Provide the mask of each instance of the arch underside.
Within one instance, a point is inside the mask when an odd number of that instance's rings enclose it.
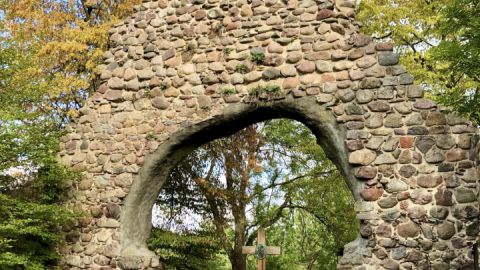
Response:
[[[298,99],[289,98],[279,101],[265,103],[245,104],[245,103],[233,105],[226,108],[224,113],[202,122],[194,124],[174,134],[155,151],[145,158],[145,163],[134,182],[125,203],[121,220],[122,226],[120,232],[120,239],[122,243],[122,256],[149,256],[153,254],[146,248],[146,242],[151,229],[151,210],[162,187],[174,167],[190,153],[200,146],[213,140],[233,134],[251,124],[277,118],[286,118],[300,121],[308,127],[316,137],[318,143],[344,176],[348,186],[356,200],[360,199],[361,183],[357,181],[348,162],[348,155],[344,146],[345,134],[344,128],[338,124],[332,112],[327,110],[313,99],[309,98],[302,98]]]

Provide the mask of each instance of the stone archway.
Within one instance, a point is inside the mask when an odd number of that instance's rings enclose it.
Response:
[[[175,133],[152,153],[145,157],[145,162],[130,190],[124,204],[120,233],[120,240],[122,244],[122,256],[146,256],[151,255],[146,246],[146,241],[151,230],[152,208],[161,189],[174,167],[191,152],[201,145],[218,138],[230,135],[252,124],[259,122],[276,118],[288,118],[300,121],[310,128],[317,138],[317,142],[322,146],[328,156],[340,170],[353,194],[355,199],[360,200],[360,192],[362,187],[355,177],[353,170],[348,162],[348,154],[343,144],[345,137],[345,129],[338,125],[333,114],[327,111],[313,99],[309,98],[294,99],[290,97],[271,104],[238,104],[230,106],[224,113]]]
[[[271,118],[284,117],[300,120],[312,129],[327,152],[344,174],[356,198],[357,217],[361,220],[361,239],[346,247],[346,255],[340,260],[339,269],[468,269],[472,267],[471,249],[479,234],[478,175],[478,142],[476,125],[452,115],[447,115],[433,102],[423,98],[423,88],[413,85],[413,79],[399,63],[391,43],[373,43],[368,36],[359,34],[352,2],[347,0],[231,1],[210,0],[174,1],[143,1],[131,17],[115,26],[110,32],[111,49],[104,54],[105,64],[100,66],[101,85],[80,111],[81,115],[71,126],[61,145],[61,158],[67,164],[84,172],[84,179],[76,184],[77,190],[72,203],[92,213],[92,218],[83,219],[72,233],[65,251],[65,263],[74,269],[94,269],[102,267],[157,268],[159,263],[145,247],[151,205],[171,167],[195,146],[214,138],[232,133],[249,123]]]

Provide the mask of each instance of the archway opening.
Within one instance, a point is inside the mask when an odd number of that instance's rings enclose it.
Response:
[[[256,269],[256,258],[242,253],[242,246],[255,246],[259,229],[266,228],[267,245],[282,247],[281,256],[268,257],[266,265],[268,269],[336,269],[337,256],[342,253],[343,246],[357,238],[359,230],[353,207],[354,199],[338,169],[326,156],[309,129],[299,122],[288,119],[278,119],[251,125],[232,135],[212,141],[196,149],[175,167],[164,185],[153,210],[153,232],[148,242],[150,249],[156,252],[169,269]]]
[[[165,142],[154,152],[145,158],[145,163],[134,182],[129,194],[126,199],[121,220],[120,240],[122,244],[122,256],[154,256],[153,252],[149,250],[146,243],[152,227],[152,209],[164,184],[176,166],[197,148],[202,145],[215,139],[228,136],[237,132],[252,124],[272,119],[285,118],[299,121],[305,125],[313,134],[317,143],[321,146],[327,158],[332,161],[344,179],[355,200],[359,200],[359,192],[363,185],[355,177],[352,169],[348,163],[348,156],[344,144],[346,132],[342,126],[338,124],[332,112],[328,111],[314,100],[306,98],[295,99],[291,98],[286,99],[271,103],[238,104],[228,107],[221,115],[215,116],[205,121],[191,125],[176,133]]]

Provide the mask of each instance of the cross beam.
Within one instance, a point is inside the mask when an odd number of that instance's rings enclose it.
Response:
[[[266,239],[265,232],[264,228],[259,228],[257,235],[257,246],[242,246],[242,254],[255,254],[257,258],[257,270],[266,270],[266,255],[281,255],[281,248],[274,246],[266,246]]]

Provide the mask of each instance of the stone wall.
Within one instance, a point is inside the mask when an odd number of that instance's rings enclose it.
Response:
[[[361,238],[346,246],[345,255],[339,262],[338,269],[473,269],[471,249],[479,234],[478,142],[475,125],[454,115],[445,114],[437,104],[423,97],[423,89],[413,84],[413,77],[400,65],[391,43],[373,43],[370,37],[360,34],[352,2],[343,0],[235,1],[207,0],[175,1],[146,1],[134,9],[136,13],[110,30],[110,50],[104,53],[104,64],[99,67],[101,84],[80,111],[81,115],[68,129],[69,134],[62,139],[60,156],[63,162],[84,173],[84,178],[76,184],[72,204],[92,214],[81,219],[67,235],[68,245],[63,248],[66,269],[161,269],[160,261],[146,248],[145,241],[150,229],[151,207],[171,168],[185,155],[203,142],[232,133],[250,123],[281,117],[296,119],[310,127],[324,149],[343,174],[356,200],[355,209],[361,222]]]

